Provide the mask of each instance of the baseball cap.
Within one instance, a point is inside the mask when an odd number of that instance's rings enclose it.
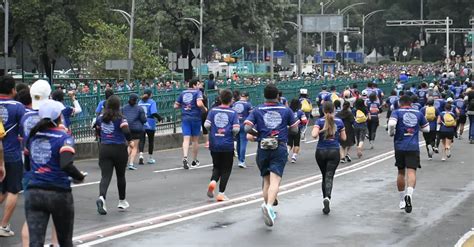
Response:
[[[449,97],[449,99],[448,97],[446,101],[449,102],[453,102],[453,98]]]
[[[434,83],[430,83],[429,86],[430,88],[434,88],[435,84],[434,86]]]
[[[367,96],[367,91],[365,90],[362,91],[362,96]]]
[[[300,89],[300,94],[304,94],[303,95],[307,94],[307,89]]]
[[[45,80],[37,80],[37,81],[33,83],[30,89],[30,93],[32,100],[32,109],[37,110],[38,110],[43,103],[48,99],[51,93],[51,88],[49,83]]]
[[[41,119],[48,119],[55,120],[60,117],[62,110],[65,109],[64,105],[60,102],[48,99],[43,102],[43,103],[39,109],[38,114],[39,115]]]

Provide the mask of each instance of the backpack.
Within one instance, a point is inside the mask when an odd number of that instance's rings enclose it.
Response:
[[[332,93],[330,99],[331,97],[331,100],[334,104],[335,101],[340,99],[338,95],[336,94],[338,93]]]
[[[428,121],[433,122],[431,121],[435,121],[436,117],[436,108],[433,106],[428,106],[427,108],[426,106],[425,113],[425,117],[427,120]]]
[[[312,106],[306,98],[304,98],[301,103],[301,110],[306,113],[310,113],[312,110]]]
[[[456,125],[456,121],[454,117],[451,112],[447,112],[444,114],[443,121],[445,126],[448,127],[455,127]]]
[[[368,118],[364,113],[363,111],[359,110],[356,111],[355,121],[358,123],[364,123],[366,122]]]

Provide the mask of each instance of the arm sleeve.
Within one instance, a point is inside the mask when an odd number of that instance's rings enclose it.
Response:
[[[287,111],[288,125],[290,126],[289,130],[290,134],[294,135],[298,133],[298,129],[300,121],[294,117],[294,115],[290,109],[287,109]]]
[[[233,123],[232,132],[235,137],[238,133],[239,135],[240,130],[240,126],[238,118],[238,114],[236,113],[234,114]]]
[[[82,180],[84,179],[84,175],[73,165],[74,158],[74,154],[73,153],[68,151],[65,151],[60,153],[60,166],[62,170],[66,172],[69,176],[76,180]]]
[[[388,126],[388,132],[390,136],[394,136],[395,134],[395,129],[397,124],[398,118],[397,119],[398,115],[397,112],[393,112],[390,118],[389,117]]]
[[[99,115],[101,113],[103,106],[104,101],[100,101],[98,105],[97,106],[96,110],[95,111],[96,115]]]
[[[127,120],[125,118],[123,119],[122,120],[122,121],[120,125],[121,130],[125,137],[128,142],[131,141],[131,132],[129,128]]]
[[[74,109],[74,114],[78,114],[82,112],[82,109],[78,101],[79,100],[75,100],[73,101]]]

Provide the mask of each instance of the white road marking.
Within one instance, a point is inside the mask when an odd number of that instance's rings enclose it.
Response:
[[[91,246],[137,233],[189,220],[193,219],[214,213],[251,204],[260,202],[262,201],[261,192],[255,193],[229,200],[229,202],[242,200],[246,198],[259,197],[255,199],[251,199],[246,202],[219,208],[196,214],[165,222],[147,227],[143,227],[96,240],[77,246]],[[104,232],[109,232],[127,227],[131,228],[134,225],[140,224],[165,218],[178,215],[185,215],[191,212],[199,210],[204,210],[213,205],[204,205],[181,211],[144,220],[112,227],[89,233],[75,237],[72,241],[76,241],[86,237],[97,236]],[[374,165],[391,158],[394,156],[394,151],[390,151],[371,158],[337,170],[336,177],[351,173]],[[319,179],[317,180],[301,186],[278,193],[281,195],[287,194],[296,191],[312,186],[321,182],[321,175],[316,175],[281,186],[281,190],[298,184],[316,179]],[[371,162],[360,167],[355,167],[368,162]]]

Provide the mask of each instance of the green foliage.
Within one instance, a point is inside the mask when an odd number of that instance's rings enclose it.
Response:
[[[127,35],[128,27],[124,25],[120,26],[99,21],[90,25],[96,32],[91,34],[86,34],[79,47],[75,52],[75,56],[83,68],[87,68],[91,72],[93,76],[103,78],[116,76],[119,71],[105,71],[105,60],[120,60],[127,59],[128,55],[128,47],[129,39]],[[141,39],[133,39],[133,49],[132,58],[134,61],[134,68],[132,72],[132,77],[138,79],[153,78],[165,72],[164,64],[160,56],[156,55],[153,49],[153,43],[145,41]]]

